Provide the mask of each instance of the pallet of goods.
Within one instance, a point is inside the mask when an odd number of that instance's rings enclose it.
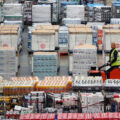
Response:
[[[33,75],[36,76],[40,77],[40,79],[44,79],[45,76],[57,76],[58,66],[58,56],[57,52],[34,52],[33,59],[33,63],[32,61],[33,67]]]
[[[73,26],[69,26],[69,50],[73,50],[75,46],[79,45],[90,44],[92,45],[92,39],[93,33],[92,29],[88,26],[80,25],[77,26],[76,24],[75,26],[71,27]]]
[[[35,90],[35,87],[39,80],[39,78],[37,77],[14,77],[9,81],[7,81],[4,83],[3,92],[4,95],[22,95],[30,93],[30,92]]]
[[[18,47],[21,42],[21,29],[19,25],[0,25],[0,47],[14,47],[16,50],[17,52],[18,48]]]
[[[90,77],[82,76],[76,76],[73,82],[73,90],[75,90],[79,91],[79,90],[84,92],[84,91],[88,92],[86,91],[101,91],[103,86],[103,82],[102,77],[96,77],[98,76],[94,77],[88,76]]]
[[[71,90],[72,88],[72,77],[66,76],[67,77],[63,76],[63,77],[56,76],[54,77],[45,77],[41,82],[40,80],[36,87],[37,90],[40,91],[51,92],[56,93],[60,93],[68,91],[66,90]]]
[[[75,75],[79,76],[83,75],[87,76],[88,74],[88,72],[92,66],[96,66],[97,64],[97,50],[96,46],[85,44],[87,45],[76,46],[73,51],[73,71],[72,69],[73,76],[77,76]]]
[[[35,23],[51,23],[51,6],[49,5],[33,5],[32,8],[32,22]]]
[[[36,29],[32,31],[32,38],[31,45],[32,43],[31,47],[33,48],[30,48],[34,51],[53,51],[57,48],[55,47],[58,47],[58,32],[59,26],[55,25],[39,25],[35,28]]]

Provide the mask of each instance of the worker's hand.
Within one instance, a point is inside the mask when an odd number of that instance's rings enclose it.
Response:
[[[110,62],[108,60],[107,64],[110,65]]]

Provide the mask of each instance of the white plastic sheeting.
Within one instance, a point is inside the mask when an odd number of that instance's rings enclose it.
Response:
[[[84,19],[85,15],[84,17],[85,13],[85,7],[82,5],[67,5],[66,10],[66,18],[81,18],[83,21]]]
[[[16,76],[17,69],[18,63],[18,61],[16,60],[18,60],[16,56],[16,50],[14,48],[8,47],[9,48],[5,47],[7,48],[0,47],[0,76],[5,77],[3,78],[9,80],[10,77]]]
[[[51,6],[49,5],[33,5],[32,8],[32,21],[35,22],[41,22],[46,23],[44,22],[51,23]]]
[[[12,4],[4,4],[4,15],[7,16],[20,16],[24,13],[23,12],[22,4],[16,4],[10,3]]]

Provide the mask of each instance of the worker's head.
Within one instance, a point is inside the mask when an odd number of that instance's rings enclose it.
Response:
[[[116,48],[116,44],[115,43],[111,43],[111,47],[112,49]]]

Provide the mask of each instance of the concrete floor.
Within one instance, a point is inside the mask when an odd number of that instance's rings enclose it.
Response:
[[[18,76],[30,76],[32,72],[32,67],[31,58],[28,54],[27,49],[27,38],[28,40],[27,36],[27,32],[28,30],[26,27],[23,33],[23,42],[24,40],[23,46],[23,50],[20,55],[19,62],[20,60],[20,68],[18,74]],[[63,76],[68,75],[68,65],[69,67],[68,62],[69,64],[68,60],[68,56],[61,56],[60,59],[59,64],[60,62],[60,69],[58,75]],[[97,58],[98,66],[101,66],[103,64],[102,55],[97,55]]]
[[[20,60],[19,58],[20,65],[20,69],[18,75],[19,76],[30,76],[31,74],[31,66],[30,61],[31,63],[31,57],[29,57],[27,50],[27,42],[28,38],[27,33],[28,29],[26,28],[23,33],[23,49],[21,53],[20,54]]]
[[[68,75],[68,65],[69,67],[68,60],[68,56],[61,56],[60,59],[60,68],[59,75],[62,76]]]

